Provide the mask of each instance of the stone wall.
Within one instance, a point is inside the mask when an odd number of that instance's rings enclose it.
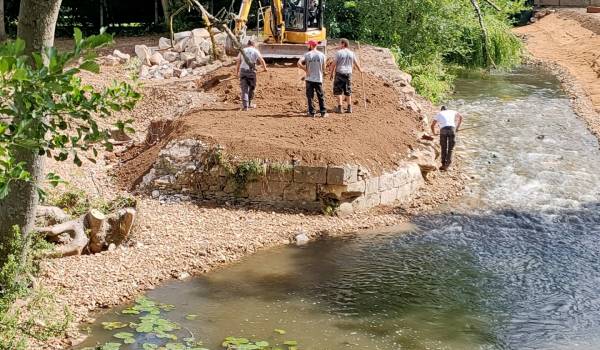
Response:
[[[413,162],[404,163],[394,171],[378,176],[370,176],[368,172],[359,165],[314,166],[271,164],[259,161],[245,162],[227,161],[219,148],[210,146],[198,140],[187,139],[172,141],[161,151],[153,168],[144,178],[140,187],[159,199],[204,200],[220,202],[228,201],[267,204],[279,207],[313,210],[336,211],[340,213],[347,213],[364,210],[375,206],[406,202],[411,198],[415,191],[425,183],[419,165]]]

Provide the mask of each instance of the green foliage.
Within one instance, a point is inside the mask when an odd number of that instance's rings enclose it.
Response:
[[[0,44],[0,115],[4,115],[0,122],[0,199],[8,194],[11,181],[30,181],[31,177],[25,164],[16,160],[17,153],[25,151],[54,158],[59,161],[70,159],[77,165],[82,165],[80,150],[85,153],[85,157],[93,161],[98,152],[98,144],[109,150],[113,147],[108,140],[110,135],[109,130],[100,128],[96,119],[110,116],[113,112],[123,110],[132,110],[139,96],[129,84],[116,82],[113,86],[100,91],[89,85],[85,85],[77,75],[82,70],[98,73],[99,67],[94,49],[112,42],[112,36],[103,33],[84,38],[80,30],[75,29],[74,37],[75,45],[71,51],[60,53],[54,48],[49,48],[27,55],[25,49],[25,43],[19,39]],[[127,128],[127,123],[121,122],[116,125],[122,129]],[[56,177],[51,183],[57,184]]]
[[[21,350],[27,348],[27,339],[32,338],[43,341],[53,336],[63,334],[71,319],[70,313],[66,310],[61,309],[56,306],[52,295],[41,289],[30,290],[31,276],[38,271],[37,258],[44,250],[48,249],[48,245],[35,238],[32,244],[16,228],[2,241],[6,242],[0,246],[0,257],[4,257],[0,270],[0,350]],[[31,250],[31,254],[24,254],[25,249]],[[19,305],[14,304],[19,300]]]
[[[457,65],[471,68],[510,67],[520,62],[523,44],[510,32],[512,16],[526,9],[524,0],[500,0],[494,1],[502,10],[498,11],[485,2],[480,1],[486,27],[488,31],[491,63],[488,59],[479,22],[470,0],[368,0],[353,2],[345,0],[329,0],[327,17],[331,34],[369,42],[391,48],[395,51],[400,67],[413,75],[415,88],[420,93],[436,101],[441,99],[452,86],[453,75],[448,72],[448,66]],[[341,23],[349,25],[347,29]]]
[[[123,208],[132,207],[136,207],[137,203],[133,197],[119,195],[111,200],[105,200],[101,198],[91,199],[85,191],[77,188],[69,188],[67,191],[53,193],[47,198],[47,203],[60,208],[68,214],[72,216],[79,216],[85,214],[91,209],[96,209],[105,214],[111,213]]]
[[[238,187],[243,187],[249,182],[254,181],[258,179],[266,174],[266,169],[264,165],[261,161],[257,160],[251,160],[249,161],[245,161],[237,165],[234,175],[234,179]]]

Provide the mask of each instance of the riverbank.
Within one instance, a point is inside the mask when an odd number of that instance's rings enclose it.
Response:
[[[304,233],[311,238],[334,236],[366,229],[398,225],[409,221],[411,215],[428,210],[461,195],[465,179],[460,170],[460,156],[455,167],[447,173],[432,172],[427,176],[426,185],[416,193],[415,198],[408,204],[375,208],[369,211],[342,217],[325,216],[296,211],[273,211],[267,208],[250,208],[227,204],[220,207],[191,202],[167,201],[136,193],[139,214],[133,232],[126,243],[112,250],[93,255],[77,256],[43,261],[39,284],[55,295],[59,306],[68,307],[75,318],[66,338],[53,340],[44,344],[34,344],[31,349],[62,349],[77,343],[83,338],[78,326],[92,320],[93,312],[129,301],[138,295],[170,279],[183,279],[227,265],[259,250],[292,243],[297,233]],[[134,119],[133,123],[137,131],[134,140],[142,141],[151,122],[165,118],[183,118],[189,111],[213,105],[216,101],[214,94],[197,90],[198,81],[183,80],[155,83],[142,87],[143,99],[129,117]],[[120,161],[113,153],[105,153],[97,163],[86,162],[82,169],[71,164],[49,161],[48,170],[59,174],[75,188],[80,189],[95,197],[109,198],[121,194],[132,195],[123,189],[114,171]],[[434,107],[427,103],[408,85],[396,97],[410,105],[413,114],[418,110],[423,118],[429,118]],[[83,74],[85,80],[99,87],[133,69],[129,65],[103,67],[103,74],[99,76]],[[372,73],[379,77],[391,76],[389,71],[374,69],[384,61],[374,48],[367,61]],[[123,151],[125,147],[120,145],[116,151]],[[416,137],[408,142],[417,142]]]
[[[559,78],[565,90],[572,99],[573,107],[578,115],[586,122],[589,130],[600,139],[600,54],[598,50],[600,46],[600,14],[591,14],[585,13],[585,9],[559,9],[527,26],[517,28],[513,31],[522,38],[529,54],[528,61],[533,64],[538,65],[550,71]]]

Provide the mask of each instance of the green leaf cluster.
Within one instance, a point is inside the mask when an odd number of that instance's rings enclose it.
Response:
[[[510,67],[521,61],[522,44],[511,31],[513,16],[526,9],[525,0],[495,0],[494,3],[501,9],[498,11],[486,1],[478,1],[484,16],[484,21],[488,32],[491,62],[484,50],[485,43],[476,13],[470,0],[366,0],[360,1],[328,0],[327,15],[330,35],[365,41],[393,49],[400,67],[413,75],[416,80],[415,86],[420,93],[434,100],[439,100],[452,86],[452,75],[448,68],[457,65],[470,68]]]
[[[99,69],[94,49],[112,43],[112,36],[105,33],[84,38],[80,30],[75,29],[74,36],[75,45],[71,51],[61,52],[52,47],[29,54],[25,51],[25,42],[19,39],[0,44],[0,199],[7,195],[12,181],[28,181],[32,178],[27,169],[27,164],[17,161],[18,152],[29,152],[47,156],[59,161],[71,160],[78,165],[82,165],[82,156],[94,162],[99,146],[111,151],[112,145],[109,141],[109,130],[101,127],[98,123],[99,118],[105,118],[118,111],[131,110],[140,96],[131,85],[121,82],[101,90],[85,84],[78,75],[82,70],[98,73]],[[130,130],[128,121],[117,122],[117,127],[123,130]],[[59,184],[59,179],[54,175],[49,179],[51,184]]]

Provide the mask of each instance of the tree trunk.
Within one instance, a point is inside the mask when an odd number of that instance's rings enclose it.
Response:
[[[7,243],[3,240],[12,237],[11,232],[16,225],[25,237],[33,228],[36,216],[36,207],[38,203],[38,195],[36,185],[43,180],[43,158],[28,149],[18,148],[13,150],[16,162],[25,162],[25,169],[30,172],[33,181],[15,181],[10,183],[8,196],[0,201],[0,243]],[[23,241],[27,242],[27,238]]]
[[[489,38],[481,10],[479,4],[476,0],[470,0],[473,7],[478,18],[479,23],[482,31],[482,36],[484,43],[484,49],[487,60],[486,64],[495,67],[495,64],[491,55],[489,48],[490,43]]]
[[[52,47],[54,43],[54,38],[55,28],[62,0],[21,0],[18,19],[17,36],[25,41],[28,52],[40,51],[43,47]]]
[[[4,3],[4,0],[0,0],[0,42],[4,42],[7,38],[5,23]]]
[[[26,170],[30,172],[32,178],[32,182],[15,181],[10,184],[8,196],[0,201],[0,244],[9,236],[13,226],[18,226],[24,235],[28,235],[34,226],[38,199],[37,186],[43,179],[43,157],[38,155],[37,151],[17,147],[12,149],[16,162],[24,162]],[[53,47],[55,27],[60,8],[61,0],[21,0],[17,32],[17,36],[26,41],[26,49],[28,53],[39,51],[44,47]],[[27,254],[27,249],[23,249],[22,262]]]
[[[162,10],[163,8],[164,20],[165,24],[168,28],[169,25],[170,9],[169,3],[169,0],[161,0]]]

